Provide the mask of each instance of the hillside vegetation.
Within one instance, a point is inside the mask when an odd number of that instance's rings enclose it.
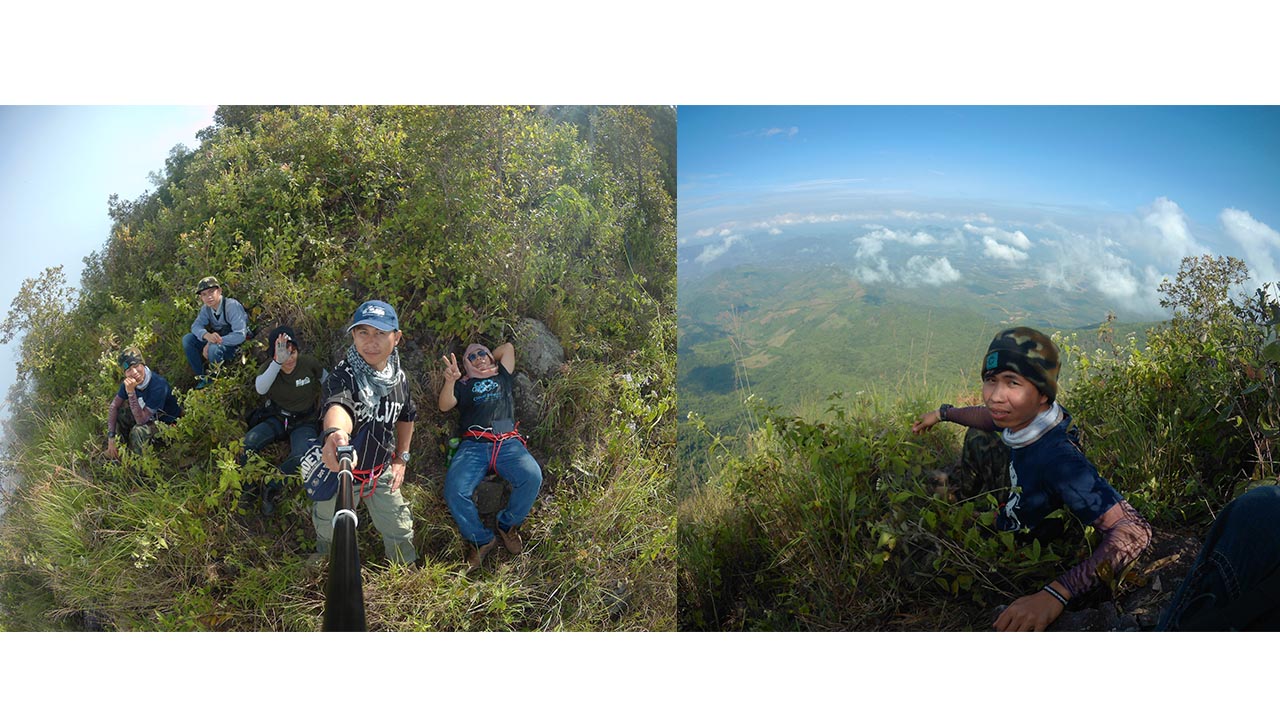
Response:
[[[350,340],[343,331],[361,300],[390,301],[402,319],[402,361],[419,408],[405,493],[412,507],[421,568],[384,567],[378,533],[366,522],[359,529],[370,630],[556,629],[671,629],[675,625],[673,488],[675,335],[674,110],[670,108],[355,107],[222,107],[196,148],[176,147],[155,176],[155,189],[134,200],[110,198],[111,236],[72,288],[58,267],[28,281],[3,327],[5,342],[22,333],[20,381],[11,393],[16,466],[24,479],[0,523],[0,626],[12,630],[78,628],[84,622],[124,630],[318,630],[325,568],[306,561],[315,540],[299,478],[290,479],[288,503],[271,518],[242,515],[234,508],[239,486],[272,473],[268,457],[237,468],[246,411],[258,402],[251,383],[265,361],[265,336],[277,323],[294,326],[312,353],[332,368]],[[456,530],[441,497],[445,448],[457,418],[436,412],[441,355],[480,340],[494,348],[525,316],[541,320],[564,346],[567,363],[541,386],[542,420],[528,431],[530,450],[544,467],[545,483],[524,530],[529,548],[467,575]],[[110,465],[102,454],[107,403],[120,382],[115,356],[129,344],[141,348],[150,366],[172,382],[187,414],[164,434],[164,444]],[[210,273],[249,310],[256,337],[210,388],[197,391],[179,345],[198,309],[194,283]]]
[[[1093,528],[1071,527],[1066,538],[1046,545],[1016,543],[1011,534],[992,532],[992,512],[1004,491],[961,500],[935,489],[932,471],[956,464],[963,430],[947,423],[920,437],[910,434],[912,420],[942,402],[979,403],[977,383],[968,395],[875,393],[829,396],[825,412],[800,416],[757,408],[757,427],[737,451],[703,422],[690,423],[705,436],[717,470],[706,484],[691,489],[680,500],[678,600],[681,629],[987,629],[994,608],[1041,586],[1090,552]],[[1250,486],[1277,482],[1271,443],[1280,431],[1276,327],[1280,314],[1271,286],[1232,299],[1227,291],[1248,281],[1242,262],[1229,258],[1186,258],[1177,279],[1160,288],[1174,317],[1138,341],[1103,323],[1088,340],[1099,347],[1086,351],[1079,335],[1055,335],[1071,373],[1059,398],[1081,430],[1085,452],[1102,474],[1151,522],[1160,537],[1199,538],[1219,509]],[[1142,577],[1107,577],[1093,603],[1114,599],[1121,606]],[[1164,603],[1175,589],[1177,577],[1146,593]],[[1138,564],[1155,564],[1152,550]]]

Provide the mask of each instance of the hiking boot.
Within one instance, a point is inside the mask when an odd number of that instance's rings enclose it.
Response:
[[[467,545],[466,559],[471,569],[476,569],[481,566],[485,558],[492,550],[496,546],[498,539],[494,538],[486,544],[482,546],[477,546],[468,542]]]
[[[283,492],[283,488],[279,482],[272,482],[267,484],[262,500],[261,511],[263,516],[270,516],[274,513],[282,498]]]
[[[522,553],[523,549],[523,543],[521,538],[518,533],[518,525],[504,531],[500,525],[497,529],[497,533],[507,551],[516,555]]]

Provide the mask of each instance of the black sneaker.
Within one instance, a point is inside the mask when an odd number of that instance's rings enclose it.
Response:
[[[261,510],[264,516],[272,516],[282,500],[283,491],[283,487],[278,483],[273,482],[268,484],[263,495]]]

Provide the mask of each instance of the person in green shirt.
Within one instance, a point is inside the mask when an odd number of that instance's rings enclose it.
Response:
[[[270,334],[269,345],[273,354],[265,369],[255,380],[255,390],[267,398],[264,406],[254,413],[244,441],[244,449],[239,458],[241,466],[245,464],[248,452],[257,452],[274,442],[288,438],[290,445],[290,454],[277,468],[285,476],[298,472],[302,456],[319,434],[319,402],[327,373],[315,357],[301,354],[300,342],[290,326],[279,326]],[[261,498],[262,515],[272,515],[283,491],[283,484],[279,478],[273,478],[266,483],[265,493],[262,482],[244,483],[240,500],[240,508],[246,512]]]

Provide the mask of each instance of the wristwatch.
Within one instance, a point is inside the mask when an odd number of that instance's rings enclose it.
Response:
[[[945,421],[947,420],[947,412],[955,406],[943,403],[938,410],[940,420]]]
[[[406,464],[409,462],[411,455],[409,451],[398,453],[396,457],[401,461]]]

